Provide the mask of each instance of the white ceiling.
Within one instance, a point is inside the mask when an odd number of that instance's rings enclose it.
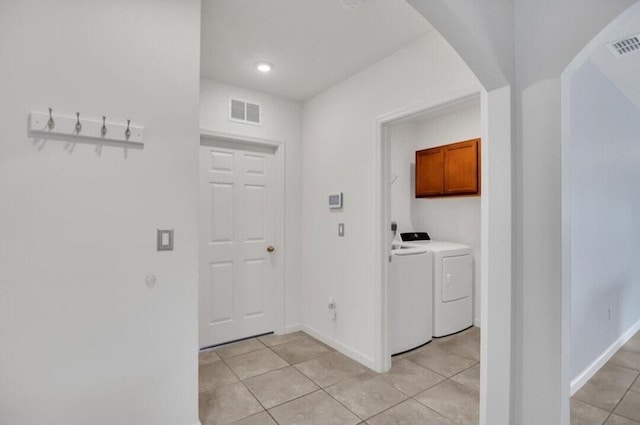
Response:
[[[342,7],[341,0],[202,0],[201,77],[208,78],[297,100],[305,100],[344,80],[419,38],[432,28],[427,21],[404,0],[363,0],[359,8],[348,10]],[[257,61],[267,61],[275,65],[270,74],[259,74],[254,67]]]
[[[590,59],[634,104],[640,107],[640,51],[636,51],[619,57],[614,56],[609,50],[605,44],[598,47],[593,53]],[[626,38],[630,36],[640,34],[640,7],[636,6],[622,17],[620,21],[605,30],[608,41],[613,42]]]

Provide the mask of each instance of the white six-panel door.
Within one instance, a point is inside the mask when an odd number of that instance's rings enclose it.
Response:
[[[204,347],[264,333],[274,331],[276,327],[276,275],[275,270],[277,254],[275,245],[274,151],[268,148],[238,147],[226,142],[200,146],[200,289],[199,296],[200,346]]]

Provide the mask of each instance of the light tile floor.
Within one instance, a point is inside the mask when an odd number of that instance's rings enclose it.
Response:
[[[200,418],[202,425],[293,425],[354,425],[358,424],[381,425],[404,424],[445,425],[477,425],[479,408],[479,365],[480,329],[474,327],[450,337],[436,339],[421,348],[394,357],[391,370],[379,375],[302,332],[279,336],[269,335],[227,345],[200,353]]]
[[[640,331],[626,343],[611,359],[606,365],[602,368],[571,398],[571,425],[640,425]]]

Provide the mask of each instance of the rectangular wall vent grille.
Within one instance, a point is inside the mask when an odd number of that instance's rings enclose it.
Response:
[[[615,56],[621,56],[640,50],[640,35],[636,35],[627,38],[622,40],[607,44],[610,50]]]
[[[246,103],[246,120],[253,123],[260,123],[260,109],[259,105],[254,104],[250,103]]]
[[[232,119],[244,121],[245,119],[245,102],[239,101],[240,100],[231,99],[231,106],[230,115]]]
[[[261,123],[261,116],[260,105],[254,102],[252,102],[231,98],[229,102],[229,121],[239,122],[247,124],[260,125]]]

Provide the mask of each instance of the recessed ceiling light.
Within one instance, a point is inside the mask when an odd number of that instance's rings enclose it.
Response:
[[[272,69],[272,64],[271,64],[267,62],[259,62],[257,63],[256,64],[256,69],[261,72],[263,73],[267,73],[271,71]]]

